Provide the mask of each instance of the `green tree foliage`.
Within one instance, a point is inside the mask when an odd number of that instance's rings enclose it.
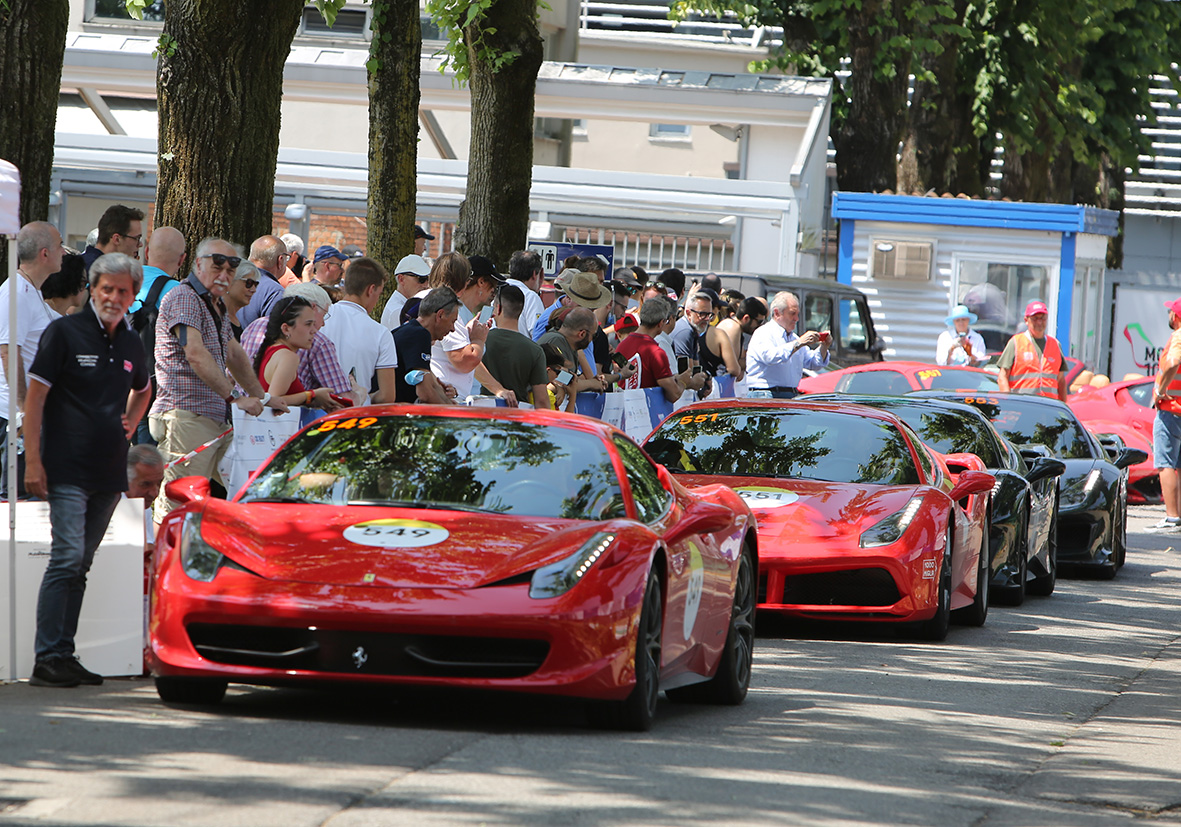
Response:
[[[1077,0],[1068,4],[1021,0],[864,0],[860,2],[780,0],[735,3],[724,0],[677,0],[673,14],[684,16],[695,11],[733,15],[748,25],[781,26],[785,31],[783,48],[754,66],[837,79],[832,136],[837,149],[840,186],[855,190],[894,189],[897,181],[906,191],[932,189],[981,195],[988,191],[995,135],[1000,134],[1005,152],[1002,193],[1023,200],[1071,200],[1118,206],[1108,191],[1150,146],[1138,124],[1155,120],[1148,96],[1151,75],[1177,76],[1170,64],[1181,36],[1181,3],[1158,0]],[[911,105],[897,91],[909,73],[916,79]],[[901,140],[903,150],[900,179],[890,164]]]

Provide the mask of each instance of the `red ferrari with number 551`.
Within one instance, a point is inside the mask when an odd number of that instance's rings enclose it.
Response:
[[[852,404],[729,400],[695,404],[670,415],[643,443],[650,455],[690,486],[721,482],[734,488],[750,504],[758,520],[760,566],[759,609],[804,617],[913,623],[920,638],[943,639],[953,618],[971,625],[983,625],[988,612],[988,496],[996,480],[974,454],[952,454],[945,458],[927,447],[907,425],[889,412]],[[963,471],[953,476],[946,463],[952,459]]]
[[[622,433],[599,421],[552,412],[415,405],[354,409],[319,420],[285,443],[229,502],[208,497],[208,480],[191,476],[169,483],[168,496],[185,503],[160,525],[153,578],[149,659],[160,697],[171,702],[217,703],[229,682],[270,685],[348,682],[482,687],[585,697],[594,722],[635,730],[650,727],[660,690],[676,700],[740,703],[746,695],[751,673],[757,556],[755,522],[743,499],[722,485],[685,488]]]

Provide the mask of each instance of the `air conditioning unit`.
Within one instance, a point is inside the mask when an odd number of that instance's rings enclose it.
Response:
[[[917,281],[931,281],[932,274],[933,242],[899,241],[879,239],[871,243],[872,264],[871,271],[871,278]]]

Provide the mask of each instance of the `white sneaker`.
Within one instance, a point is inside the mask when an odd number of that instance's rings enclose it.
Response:
[[[1174,532],[1181,531],[1181,518],[1164,517],[1158,522],[1148,526],[1145,530],[1151,532]]]

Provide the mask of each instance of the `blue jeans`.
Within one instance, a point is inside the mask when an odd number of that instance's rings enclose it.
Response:
[[[52,539],[49,562],[40,587],[36,617],[35,654],[37,663],[55,657],[73,657],[74,643],[88,573],[95,553],[105,533],[120,498],[120,492],[91,492],[74,485],[58,484],[47,487]]]

